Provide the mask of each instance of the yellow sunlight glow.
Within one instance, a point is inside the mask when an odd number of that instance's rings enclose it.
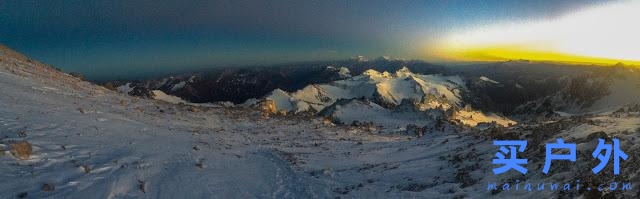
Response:
[[[640,64],[640,1],[623,1],[586,9],[551,20],[516,23],[498,24],[486,26],[452,34],[444,40],[438,53],[442,57],[446,59],[474,61],[490,61],[518,59],[571,62],[584,62],[606,64],[620,62],[635,64]]]

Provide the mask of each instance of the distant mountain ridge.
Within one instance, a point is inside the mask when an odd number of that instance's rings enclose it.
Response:
[[[193,103],[228,102],[240,104],[249,99],[262,98],[278,89],[284,93],[293,93],[311,85],[327,84],[357,76],[371,69],[375,71],[397,71],[405,67],[415,74],[429,75],[458,76],[464,83],[465,93],[459,96],[461,101],[477,110],[487,113],[491,112],[506,115],[539,114],[543,112],[566,111],[569,105],[562,101],[576,101],[576,106],[589,101],[588,96],[580,96],[579,93],[590,93],[595,96],[595,90],[607,90],[601,89],[589,90],[590,86],[579,89],[579,85],[590,85],[583,83],[578,83],[579,79],[586,80],[591,73],[595,81],[605,81],[600,76],[610,69],[619,68],[633,69],[633,66],[617,65],[613,67],[605,67],[597,65],[582,65],[547,62],[535,62],[524,60],[517,60],[501,62],[471,63],[466,65],[446,66],[436,65],[421,61],[382,57],[374,59],[359,56],[348,60],[336,61],[324,61],[283,64],[265,67],[218,68],[207,72],[188,73],[157,79],[110,82],[112,88],[123,91],[131,95],[153,98],[154,89]],[[557,100],[554,106],[540,106],[534,104],[540,104],[560,92],[569,92],[567,88],[573,78],[577,81],[573,85],[578,87],[571,89],[578,94],[564,95],[564,100]],[[402,100],[389,97],[394,95],[378,95],[382,97],[387,96],[387,100],[373,101],[384,108],[399,104]],[[626,103],[620,100],[610,103]],[[634,93],[630,87],[628,92]],[[324,104],[325,108],[331,104]]]
[[[640,72],[635,68],[619,64],[611,67],[603,68],[587,73],[574,76],[570,78],[566,78],[562,80],[565,86],[557,92],[542,98],[527,103],[520,106],[516,109],[516,113],[521,114],[539,114],[544,113],[551,114],[556,111],[570,113],[570,114],[601,113],[614,111],[625,106],[640,104]]]
[[[154,90],[160,90],[168,94],[177,96],[191,102],[198,103],[225,101],[236,103],[242,103],[248,99],[261,97],[278,88],[288,91],[294,91],[315,83],[325,83],[349,77],[344,73],[355,74],[360,74],[366,70],[371,69],[383,71],[396,71],[404,66],[422,74],[436,74],[446,72],[445,67],[421,61],[389,58],[380,57],[372,60],[365,60],[353,59],[338,61],[312,62],[285,64],[263,67],[218,68],[205,72],[189,73],[156,79],[146,80],[116,81],[104,83],[109,84],[114,88],[129,84],[129,94],[146,97]]]

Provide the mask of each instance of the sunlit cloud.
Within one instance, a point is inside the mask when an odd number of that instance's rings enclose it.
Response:
[[[640,63],[640,26],[637,25],[640,18],[640,1],[624,1],[606,4],[581,10],[553,19],[534,21],[504,23],[472,28],[456,32],[445,38],[439,53],[445,58],[457,60],[493,60],[518,59],[606,63],[621,61],[632,63]]]

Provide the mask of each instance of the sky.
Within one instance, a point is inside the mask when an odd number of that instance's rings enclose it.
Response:
[[[596,57],[608,60],[640,60],[633,46],[639,39],[629,42],[638,29],[632,22],[638,1],[542,0],[520,1],[490,0],[483,1],[469,0],[419,1],[407,0],[208,0],[57,0],[51,1],[22,0],[18,1],[0,1],[0,42],[33,58],[67,71],[80,72],[93,79],[126,77],[143,73],[159,73],[225,66],[260,65],[305,61],[345,59],[359,55],[370,57],[387,56],[436,62],[452,60],[492,60],[543,57],[575,62],[574,57],[591,58]],[[626,33],[608,37],[612,30]],[[582,44],[585,39],[595,43],[589,47]],[[627,46],[621,51],[613,44]],[[610,44],[605,44],[612,38],[619,38]],[[604,47],[605,52],[592,49]],[[589,27],[594,23],[601,27]],[[575,29],[585,32],[576,33]]]

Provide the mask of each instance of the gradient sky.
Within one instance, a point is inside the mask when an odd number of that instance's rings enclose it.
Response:
[[[81,72],[94,79],[128,77],[143,73],[154,72],[158,73],[221,66],[279,63],[301,61],[343,59],[358,55],[373,57],[385,55],[413,59],[438,60],[434,46],[451,35],[474,28],[515,21],[551,20],[582,9],[605,5],[611,2],[574,0],[557,1],[447,0],[439,1],[379,0],[272,0],[268,1],[250,0],[195,1],[181,0],[103,0],[54,0],[50,1],[30,0],[0,1],[0,42],[29,56],[67,71]]]

